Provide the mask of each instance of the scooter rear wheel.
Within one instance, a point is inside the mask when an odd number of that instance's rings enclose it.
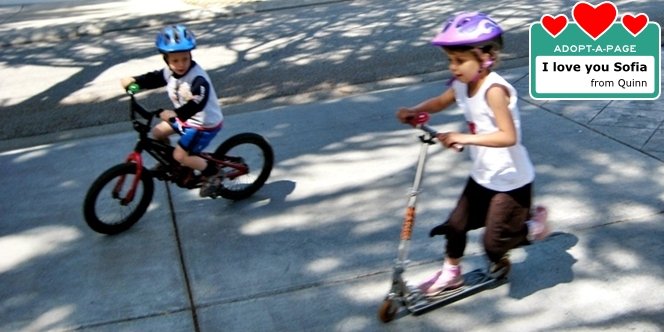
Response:
[[[398,312],[399,306],[394,300],[389,299],[385,299],[378,311],[378,317],[383,323],[387,323],[393,320]]]

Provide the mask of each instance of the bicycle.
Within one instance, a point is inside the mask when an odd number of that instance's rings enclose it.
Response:
[[[181,188],[190,189],[200,188],[202,178],[193,169],[180,165],[173,157],[174,148],[170,145],[149,137],[152,121],[158,115],[160,110],[149,111],[139,104],[134,95],[140,91],[139,85],[133,84],[125,90],[130,100],[130,118],[134,129],[138,134],[138,140],[133,150],[127,157],[125,161],[106,170],[92,183],[86,194],[83,205],[83,212],[86,223],[94,231],[108,235],[118,234],[131,228],[146,212],[154,193],[154,179],[161,181],[174,183]],[[274,164],[274,154],[271,146],[265,138],[255,133],[246,132],[232,136],[220,144],[213,153],[201,152],[199,156],[218,165],[223,176],[220,188],[209,197],[215,198],[219,196],[234,201],[245,199],[257,192],[267,181]],[[159,166],[149,170],[144,166],[142,152],[146,152],[156,160]]]

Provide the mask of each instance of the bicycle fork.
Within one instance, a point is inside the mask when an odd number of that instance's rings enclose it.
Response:
[[[123,206],[127,205],[133,201],[136,191],[137,187],[142,175],[143,167],[143,163],[141,153],[136,151],[132,151],[126,159],[125,163],[134,163],[136,166],[136,170],[135,175],[130,188],[125,197],[121,199],[121,203]],[[125,175],[122,175],[118,180],[114,188],[113,193],[113,197],[116,199],[120,199],[120,193],[124,185],[125,179]]]

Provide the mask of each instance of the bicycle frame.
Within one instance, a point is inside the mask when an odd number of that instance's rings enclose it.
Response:
[[[164,165],[171,165],[175,161],[166,157],[167,156],[172,155],[172,147],[152,139],[148,138],[146,134],[141,133],[140,138],[133,151],[129,154],[125,160],[126,163],[134,163],[136,166],[135,176],[128,191],[126,196],[122,199],[121,203],[125,205],[129,204],[133,199],[139,182],[143,174],[144,165],[142,155],[142,151],[146,151],[158,161]],[[118,179],[118,182],[114,188],[113,193],[114,197],[118,197],[120,191],[121,191],[124,184],[124,175]]]
[[[125,160],[126,163],[134,163],[136,167],[135,175],[127,195],[121,200],[121,204],[126,206],[133,201],[138,184],[143,174],[143,161],[141,153],[143,150],[144,143],[148,140],[147,134],[150,129],[150,125],[153,114],[152,114],[139,105],[135,99],[134,92],[128,90],[128,94],[130,97],[130,116],[134,128],[139,134],[139,140],[134,150],[129,154]],[[113,198],[119,198],[119,194],[123,187],[124,186],[125,176],[121,176],[114,187],[113,192]],[[135,113],[139,113],[148,121],[147,124],[143,124],[136,119]]]
[[[142,156],[142,152],[145,151],[172,173],[172,176],[163,178],[157,177],[158,180],[171,181],[175,180],[185,167],[180,165],[173,157],[173,147],[160,141],[149,137],[148,134],[151,129],[151,122],[157,112],[149,112],[138,103],[133,92],[127,91],[130,98],[130,115],[134,130],[139,133],[139,139],[133,150],[125,159],[125,163],[134,163],[136,166],[135,176],[126,195],[121,202],[124,206],[128,204],[133,200],[138,185],[143,174],[144,165]],[[232,180],[249,172],[247,165],[229,160],[219,160],[209,153],[204,152],[197,155],[200,157],[216,163],[221,167],[226,167],[233,170],[223,175]],[[125,179],[123,175],[118,180],[114,188],[113,193],[114,197],[119,198],[119,194],[124,184]],[[144,124],[136,118],[136,112],[148,121]]]
[[[193,161],[202,166],[209,166],[211,172],[215,167],[213,178],[209,178],[201,172],[181,164],[179,155],[188,155],[178,146],[171,146],[169,141],[152,138],[152,120],[158,121],[159,111],[148,111],[138,103],[138,98],[133,95],[141,90],[137,84],[130,84],[126,91],[129,96],[130,105],[130,119],[138,138],[133,148],[120,163],[112,166],[99,175],[90,186],[83,202],[83,213],[86,223],[93,231],[107,235],[114,235],[128,230],[147,212],[154,197],[155,180],[165,182],[167,190],[170,182],[184,189],[202,188],[199,196],[214,199],[218,197],[234,201],[246,199],[258,191],[266,182],[274,165],[274,152],[268,141],[261,135],[251,132],[243,132],[231,136],[219,144],[214,151],[198,153]],[[145,152],[158,164],[148,169],[145,164],[154,162],[144,160]],[[184,135],[176,126],[172,124],[174,131]],[[160,127],[167,128],[168,121]]]

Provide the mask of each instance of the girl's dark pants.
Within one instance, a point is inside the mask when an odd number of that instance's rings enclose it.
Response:
[[[462,258],[467,242],[467,232],[482,227],[486,227],[483,240],[484,247],[487,255],[491,262],[498,262],[509,250],[527,242],[528,229],[525,222],[529,217],[532,198],[532,183],[508,192],[499,192],[488,189],[477,183],[470,177],[456,206],[445,225],[445,232],[447,240],[446,248],[448,257],[453,258]]]

